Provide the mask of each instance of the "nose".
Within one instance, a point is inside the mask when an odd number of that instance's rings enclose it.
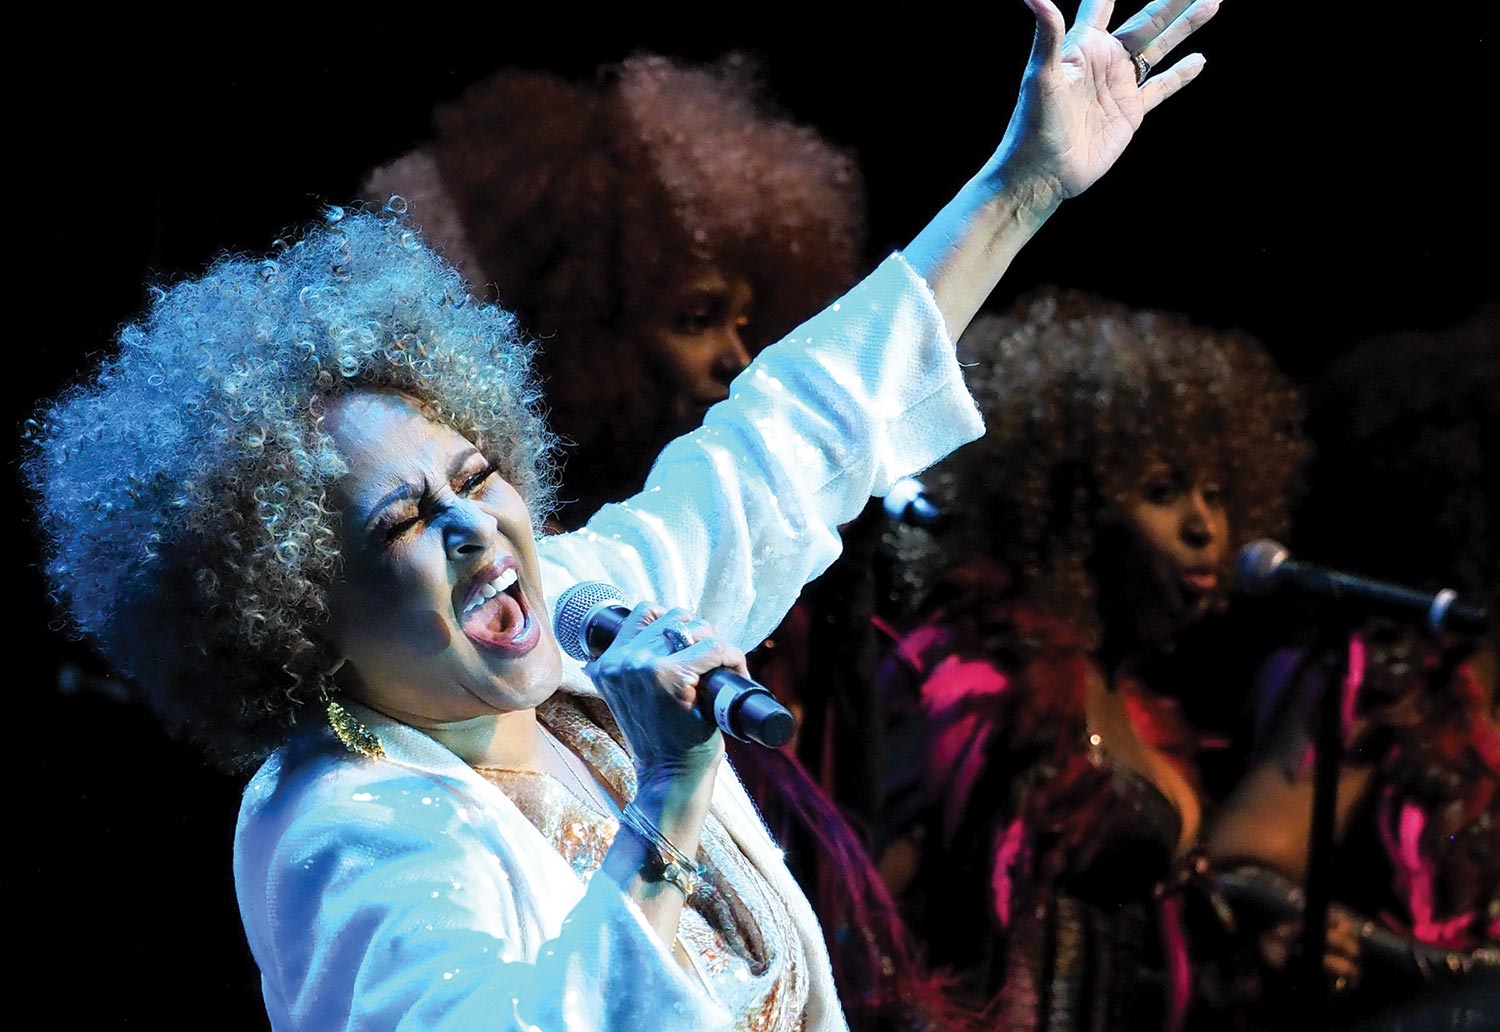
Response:
[[[1181,533],[1182,540],[1192,547],[1201,549],[1212,543],[1214,536],[1213,524],[1209,505],[1201,490],[1194,489],[1184,494]]]
[[[497,529],[496,521],[479,506],[465,500],[460,499],[446,509],[438,518],[441,523],[442,540],[447,557],[450,561],[460,561],[483,553],[490,548]]]
[[[743,340],[739,326],[733,326],[726,329],[715,356],[714,367],[715,377],[722,383],[726,385],[748,365],[751,359]]]

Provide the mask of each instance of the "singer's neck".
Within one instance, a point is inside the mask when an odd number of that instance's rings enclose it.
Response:
[[[462,759],[468,765],[517,770],[537,769],[545,748],[535,708],[489,714],[460,721],[419,725],[419,729]]]

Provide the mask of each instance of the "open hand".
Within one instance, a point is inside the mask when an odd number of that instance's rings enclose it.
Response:
[[[1121,155],[1148,112],[1200,74],[1205,62],[1201,54],[1190,54],[1162,72],[1151,72],[1175,47],[1214,16],[1220,0],[1155,0],[1111,33],[1106,29],[1114,8],[1113,0],[1083,0],[1071,30],[1053,0],[1024,0],[1036,16],[1037,30],[1018,103],[996,156],[1008,167],[1040,177],[1053,191],[1056,202],[1078,195],[1106,172]]]

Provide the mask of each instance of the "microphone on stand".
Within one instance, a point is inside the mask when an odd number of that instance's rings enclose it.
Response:
[[[723,666],[701,676],[698,684],[699,702],[711,712],[718,727],[730,737],[776,749],[790,741],[796,726],[793,716],[764,686]],[[573,658],[586,663],[604,653],[630,613],[616,587],[602,582],[579,582],[562,591],[554,608],[554,630],[562,650]]]
[[[1345,609],[1421,622],[1433,632],[1450,631],[1471,634],[1483,632],[1488,615],[1482,608],[1460,602],[1456,591],[1445,588],[1435,592],[1423,591],[1320,567],[1292,559],[1286,548],[1277,542],[1265,539],[1249,543],[1238,553],[1237,572],[1240,584],[1251,594],[1296,594]]]
[[[1339,615],[1380,614],[1423,623],[1434,632],[1452,631],[1479,632],[1485,627],[1485,614],[1480,608],[1460,603],[1453,589],[1426,592],[1318,567],[1292,559],[1284,546],[1272,540],[1259,540],[1244,547],[1238,555],[1237,572],[1241,586],[1250,592],[1298,595],[1343,612]],[[1326,686],[1320,701],[1314,750],[1315,761],[1299,979],[1308,993],[1310,1007],[1317,1013],[1326,1007],[1322,966],[1327,934],[1327,918],[1332,897],[1332,870],[1339,777],[1343,752],[1341,706],[1345,693]],[[1347,639],[1337,622],[1323,628],[1321,637],[1322,673],[1325,686],[1343,685],[1347,668]]]
[[[947,523],[947,514],[928,493],[924,485],[914,477],[904,477],[896,482],[883,500],[883,508],[887,516],[892,522],[921,528],[936,532],[942,529]]]

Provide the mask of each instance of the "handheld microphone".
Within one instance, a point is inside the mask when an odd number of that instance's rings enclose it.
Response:
[[[1256,594],[1284,591],[1316,597],[1351,609],[1422,622],[1433,632],[1452,631],[1471,634],[1484,631],[1487,615],[1483,609],[1459,602],[1457,593],[1451,589],[1428,592],[1318,567],[1292,559],[1285,547],[1275,541],[1262,539],[1246,545],[1238,555],[1237,572],[1240,583],[1247,591]]]
[[[790,741],[796,725],[792,715],[764,686],[722,666],[700,677],[698,687],[700,703],[712,712],[715,723],[726,735],[741,740],[776,749]],[[614,639],[630,612],[616,588],[603,582],[579,582],[561,592],[554,609],[554,630],[560,646],[570,657],[585,662],[600,656]]]
[[[924,485],[914,477],[904,477],[896,482],[883,500],[883,508],[888,518],[893,522],[935,531],[940,530],[947,523],[947,514],[928,494]]]

